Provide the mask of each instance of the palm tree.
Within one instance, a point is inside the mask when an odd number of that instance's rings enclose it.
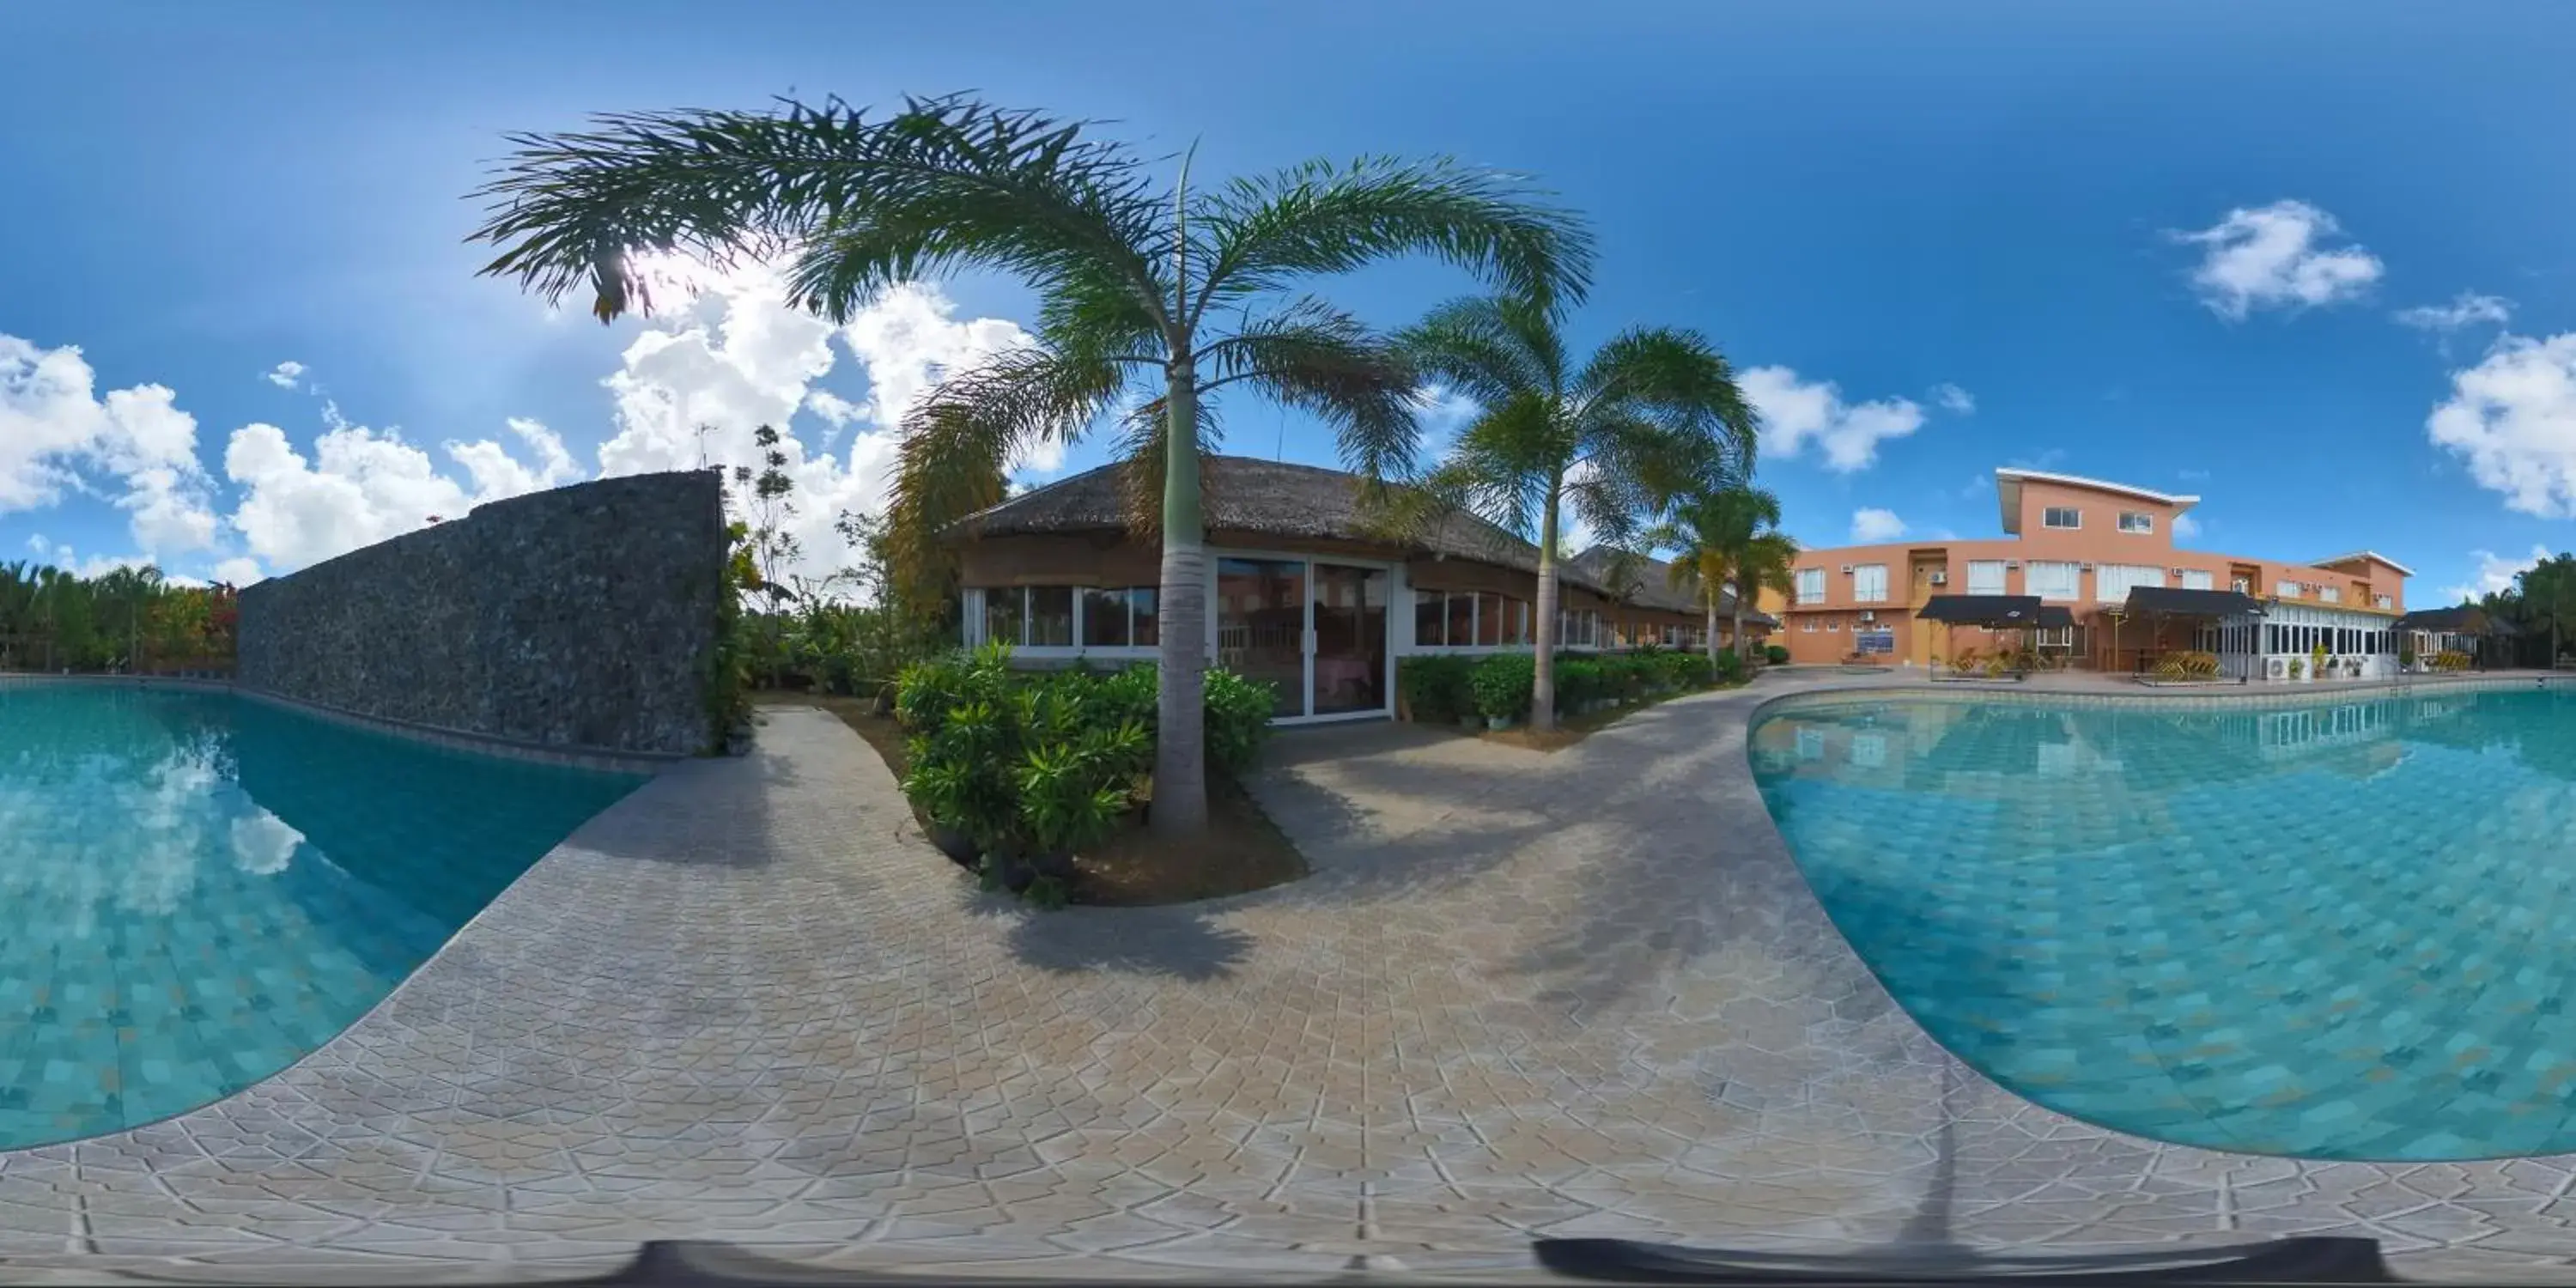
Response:
[[[1775,494],[1728,476],[1712,487],[1688,495],[1673,507],[1670,517],[1641,536],[1643,545],[1676,551],[1670,566],[1672,583],[1677,588],[1696,583],[1707,614],[1707,652],[1713,661],[1717,653],[1717,604],[1724,587],[1735,591],[1731,639],[1739,657],[1743,657],[1745,605],[1762,586],[1784,578],[1798,551],[1794,541],[1777,531],[1782,512]]]
[[[1533,726],[1552,729],[1560,544],[1569,512],[1603,541],[1623,546],[1642,522],[1712,470],[1751,470],[1757,421],[1726,359],[1694,331],[1643,327],[1621,332],[1575,368],[1550,308],[1524,298],[1497,296],[1454,300],[1398,335],[1398,342],[1424,372],[1474,402],[1479,409],[1422,489],[1440,508],[1460,507],[1534,541],[1538,549]]]
[[[1198,832],[1206,823],[1202,706],[1206,601],[1200,462],[1217,440],[1212,395],[1237,384],[1333,424],[1345,464],[1372,479],[1410,471],[1415,434],[1412,373],[1358,318],[1313,298],[1286,298],[1294,283],[1397,255],[1428,253],[1549,305],[1579,299],[1588,282],[1592,245],[1580,222],[1513,178],[1440,160],[1316,162],[1194,189],[1185,155],[1172,182],[1158,182],[1135,151],[1044,115],[950,97],[914,101],[878,120],[835,100],[768,113],[702,110],[598,117],[591,132],[512,136],[518,150],[479,194],[496,203],[476,238],[506,247],[483,271],[512,277],[549,300],[586,285],[603,322],[647,300],[638,252],[687,252],[723,265],[744,256],[786,256],[797,304],[839,321],[901,281],[952,270],[997,270],[1025,280],[1040,296],[1038,342],[951,377],[909,417],[894,510],[936,523],[992,500],[999,465],[1027,445],[1075,439],[1138,385],[1152,396],[1126,418],[1131,490],[1160,498],[1162,644],[1154,823],[1164,833]]]

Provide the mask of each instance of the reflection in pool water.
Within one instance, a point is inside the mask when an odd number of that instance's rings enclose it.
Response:
[[[284,1068],[356,1020],[546,850],[641,779],[519,763],[424,746],[219,694],[0,682],[0,1149],[96,1135],[192,1109]]]
[[[2555,689],[2453,693],[2258,709],[2149,710],[1928,700],[1848,701],[1784,710],[1755,727],[1750,754],[1772,815],[1835,924],[1913,1016],[1952,1051],[2026,1097],[2079,1118],[2173,1143],[2320,1158],[2468,1159],[2576,1150],[2576,693]]]

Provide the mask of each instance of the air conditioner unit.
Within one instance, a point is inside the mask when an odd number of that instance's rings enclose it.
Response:
[[[2021,570],[2022,566],[2021,561],[2015,560],[2007,560],[2005,566],[2007,571],[2016,571]]]
[[[1846,575],[1850,575],[1854,573],[1855,569],[1855,565],[1842,565],[1841,572]]]
[[[2096,571],[2096,566],[2089,562],[2080,564],[2080,571],[2089,573]]]
[[[2170,570],[2172,576],[2179,578],[2186,576],[2186,569],[2179,567],[2175,567]]]
[[[1860,612],[1859,617],[1862,622],[1874,622],[1876,616],[1874,611],[1866,610]]]
[[[1947,584],[1946,572],[1936,571],[1930,574],[1929,583],[1934,586],[1943,586]]]

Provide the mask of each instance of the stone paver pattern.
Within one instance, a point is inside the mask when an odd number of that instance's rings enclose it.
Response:
[[[294,1068],[226,1102],[120,1136],[0,1155],[0,1281],[108,1271],[202,1280],[389,1277],[425,1281],[596,1273],[649,1239],[717,1239],[820,1265],[1096,1275],[1291,1272],[1528,1273],[1533,1236],[1617,1235],[1768,1250],[2108,1249],[2327,1233],[2377,1236],[2418,1276],[2570,1275],[2576,1159],[2412,1166],[2301,1162],[2160,1146],[2040,1111],[1952,1060],[1895,1006],[1826,920],[1771,825],[1743,759],[1744,729],[1758,704],[1792,690],[1902,683],[1902,677],[1788,674],[1651,708],[1554,755],[1385,723],[1279,736],[1254,789],[1317,869],[1291,886],[1192,907],[1031,912],[979,893],[919,837],[884,765],[844,725],[810,708],[768,710],[752,756],[678,765],[595,819],[537,865],[364,1021]]]

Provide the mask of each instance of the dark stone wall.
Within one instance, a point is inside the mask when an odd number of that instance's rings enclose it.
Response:
[[[537,743],[635,752],[696,753],[712,742],[704,695],[725,555],[721,483],[714,470],[612,478],[494,502],[471,513],[242,590],[239,603],[237,684],[370,716]]]

